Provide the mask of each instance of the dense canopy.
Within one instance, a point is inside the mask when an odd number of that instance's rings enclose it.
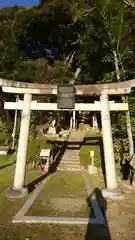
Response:
[[[135,9],[125,1],[119,0],[97,0],[91,0],[87,1],[77,0],[56,0],[52,1],[44,1],[44,4],[28,8],[16,6],[3,8],[0,13],[0,71],[0,75],[9,79],[24,81],[43,83],[55,83],[68,82],[72,79],[77,68],[81,68],[81,73],[77,79],[77,83],[85,84],[100,82],[111,82],[116,81],[117,73],[120,81],[134,78],[135,74],[135,47],[134,43],[135,37]]]

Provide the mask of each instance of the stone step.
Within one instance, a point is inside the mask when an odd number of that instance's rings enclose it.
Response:
[[[60,161],[62,162],[71,163],[69,162],[73,163],[71,162],[78,163],[80,162],[80,159],[68,159],[70,158],[66,159],[65,158]]]
[[[73,153],[69,152],[70,153],[66,152],[65,152],[63,156],[67,156],[72,157],[73,156],[77,157],[80,156],[80,152],[79,154],[76,154],[72,152]]]
[[[67,144],[67,146],[71,145],[72,146],[79,145],[80,146],[82,142],[76,141],[68,141]]]
[[[62,162],[64,161],[67,162],[80,162],[80,159],[76,159],[68,158],[64,158],[60,161]]]
[[[80,150],[76,149],[78,150],[74,149],[68,149],[64,152],[67,153],[77,155],[80,153]]]
[[[77,154],[70,152],[65,152],[63,156],[74,157],[79,157],[81,155],[79,154],[81,153]]]
[[[76,165],[80,165],[80,161],[77,162],[76,160],[76,162],[72,161],[65,161],[61,160],[60,165],[62,164],[71,165],[69,164],[74,165],[72,164]]]
[[[80,145],[76,145],[78,144],[74,145],[69,145],[68,144],[67,149],[72,150],[79,150],[80,149]]]
[[[59,170],[64,170],[67,171],[65,170],[71,171],[69,170],[76,171],[80,171],[82,169],[80,168],[75,168],[68,166],[64,167],[64,166],[56,168]]]
[[[64,158],[60,161],[63,162],[67,162],[68,163],[73,162],[77,163],[80,162],[80,159],[74,159],[70,158],[66,159],[68,158]]]
[[[63,171],[61,170],[70,171],[81,171],[80,158],[80,148],[81,142],[82,142],[84,137],[84,133],[81,133],[83,132],[76,130],[72,130],[70,134],[68,140],[67,148],[57,169]]]
[[[62,162],[58,165],[61,166],[70,166],[75,167],[73,166],[78,167],[82,166],[81,165],[79,161],[79,163],[66,163],[68,162],[64,163],[66,162]]]
[[[68,166],[61,166],[60,168],[60,165],[57,169],[57,170],[64,171],[81,171],[82,170],[81,167],[77,168],[75,168]]]
[[[65,154],[64,153],[63,158],[70,158],[68,159],[72,158],[76,159],[80,158],[80,156],[67,154]]]
[[[67,168],[61,168],[56,170],[61,171],[72,171],[77,172],[81,171],[81,169],[77,169]]]
[[[82,166],[78,164],[79,165],[74,165],[68,164],[70,165],[66,164],[61,164],[60,163],[59,168],[71,168],[78,169]]]
[[[81,157],[71,156],[63,156],[63,158],[61,159],[72,160],[70,159],[75,160],[79,160],[80,158]]]
[[[77,158],[81,156],[79,155],[69,154],[67,153],[62,156],[64,157],[73,158]]]
[[[80,150],[75,151],[77,150],[67,150],[63,153],[65,154],[78,156],[80,154]]]
[[[59,165],[60,166],[67,166],[76,167],[80,167],[80,163],[66,163],[64,162]]]
[[[80,156],[81,155],[68,154],[67,153],[62,156],[70,159],[73,158],[79,158]]]
[[[71,148],[71,150],[67,150],[64,152],[68,151],[76,153],[78,153],[80,151],[77,149],[78,150],[74,149],[72,150]]]

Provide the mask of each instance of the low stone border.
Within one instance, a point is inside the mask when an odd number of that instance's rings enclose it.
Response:
[[[98,221],[96,218],[81,218],[65,217],[48,217],[44,216],[46,217],[34,216],[24,216],[20,218],[16,217],[11,221],[14,223],[40,223],[61,224],[70,224],[87,225],[89,223],[94,224],[103,225],[103,223]]]
[[[83,218],[63,217],[52,217],[42,216],[44,217],[38,216],[25,216],[26,213],[32,205],[33,203],[36,199],[45,186],[45,185],[50,177],[54,176],[52,175],[51,175],[40,183],[33,192],[30,196],[26,202],[20,210],[15,216],[12,220],[13,223],[31,223],[29,224],[36,223],[41,223],[68,224],[81,224],[86,225],[89,223],[94,224],[105,225],[106,227],[106,223],[104,218],[101,212],[100,208],[96,199],[95,195],[93,194],[90,200],[95,214],[95,218]],[[90,185],[86,175],[85,171],[82,171],[88,195],[89,196],[91,195],[93,191]]]
[[[31,193],[28,199],[20,210],[16,215],[14,218],[14,219],[18,219],[26,217],[25,216],[25,215],[38,196],[45,186],[45,185],[50,177],[52,177],[52,175],[49,176],[45,179],[38,185],[37,186],[35,190]],[[53,176],[55,174],[54,172]]]
[[[95,194],[92,195],[90,200],[91,200],[92,207],[94,210],[94,211],[96,218],[97,219],[99,224],[107,225],[106,224],[106,223],[102,213],[101,212],[99,205],[96,199]],[[84,178],[87,191],[89,197],[92,193],[93,193],[93,191],[91,187],[87,178],[87,176],[85,172],[83,171],[82,173]]]

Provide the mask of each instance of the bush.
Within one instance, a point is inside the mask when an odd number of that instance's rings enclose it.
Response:
[[[4,133],[8,133],[8,129],[6,123],[1,121],[0,122],[0,132]]]
[[[30,135],[29,139],[28,148],[27,157],[27,161],[31,160],[34,156],[35,157],[39,156],[40,150],[43,148],[49,148],[53,145],[47,143],[45,139],[37,139],[39,138],[33,139]]]
[[[115,139],[114,142],[114,146],[115,156],[116,162],[119,162],[123,160],[129,160],[129,146],[128,139]]]

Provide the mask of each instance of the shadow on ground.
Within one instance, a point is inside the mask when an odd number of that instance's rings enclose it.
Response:
[[[16,160],[11,163],[0,166],[0,170],[4,169],[15,164],[16,162]]]
[[[135,169],[131,166],[130,161],[131,160],[125,160],[124,164],[122,160],[120,162],[120,167],[121,167],[120,171],[122,174],[122,176],[123,180],[131,182],[130,183],[131,186],[134,180]]]
[[[67,142],[64,142],[60,148],[59,147],[58,153],[55,159],[54,160],[54,161],[51,165],[49,169],[49,172],[52,173],[56,172],[57,168],[59,165],[61,161],[62,157],[63,156],[65,151],[67,148]]]
[[[28,193],[30,193],[35,189],[36,185],[42,181],[50,175],[50,173],[46,173],[42,175],[31,182],[25,186],[28,190]]]
[[[99,188],[95,188],[94,192],[101,211],[104,217],[106,225],[94,224],[88,223],[87,230],[85,236],[85,240],[110,240],[112,239],[111,236],[109,229],[108,223],[106,215],[107,207],[107,203],[102,194],[100,189]],[[92,210],[90,214],[90,218],[93,217],[94,217],[94,210]],[[87,202],[89,206],[91,195],[90,195],[87,200]]]
[[[16,162],[16,160],[11,162],[0,166],[0,170],[4,169],[15,164]],[[15,152],[15,150],[9,149],[7,154],[9,154],[7,156],[11,157]]]
[[[36,185],[52,174],[55,172],[56,172],[57,168],[60,163],[62,157],[64,153],[66,148],[66,144],[63,144],[59,149],[57,156],[54,160],[54,161],[51,165],[47,174],[46,172],[44,175],[44,173],[39,177],[35,179],[35,180],[31,182],[27,185],[25,186],[28,188],[28,192],[30,193],[35,189]]]

